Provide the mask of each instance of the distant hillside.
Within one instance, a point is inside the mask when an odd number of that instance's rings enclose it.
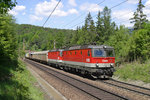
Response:
[[[24,43],[24,48],[27,50],[42,50],[53,49],[54,46],[54,42],[55,40],[56,48],[60,48],[65,45],[70,45],[70,43],[69,42],[72,37],[72,34],[76,31],[72,30],[62,29],[46,28],[41,27],[32,25],[24,24],[20,24],[22,25],[17,24],[16,26],[16,30],[18,35],[18,43],[20,44],[20,48],[23,48],[23,41]]]

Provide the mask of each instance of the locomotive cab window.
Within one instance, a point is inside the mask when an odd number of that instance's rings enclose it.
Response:
[[[63,53],[62,55],[62,51],[60,51],[60,55],[62,58]]]
[[[109,57],[114,57],[114,50],[109,49],[111,50],[106,50],[106,56]]]
[[[90,50],[88,50],[88,56],[90,56]]]
[[[105,55],[104,50],[102,49],[94,49],[93,52],[93,57],[104,57]]]
[[[114,50],[112,49],[93,49],[93,57],[114,57]]]

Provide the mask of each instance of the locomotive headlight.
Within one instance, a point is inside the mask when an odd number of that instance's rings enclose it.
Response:
[[[99,64],[97,62],[96,67],[99,67]]]
[[[111,67],[113,67],[113,64],[110,64]]]
[[[106,49],[106,46],[103,46],[104,49]]]

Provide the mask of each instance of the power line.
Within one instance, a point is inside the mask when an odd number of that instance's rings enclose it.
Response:
[[[79,16],[76,18],[72,20],[68,23],[65,25],[63,26],[66,27],[67,26],[82,16],[87,12],[83,13]],[[103,1],[97,4],[98,5],[102,4],[105,0],[103,0]]]
[[[128,1],[129,0],[126,0],[118,4],[111,7],[110,10],[119,6],[124,3]],[[71,28],[72,28],[78,25],[79,24],[83,23],[85,21],[83,21],[70,27]],[[91,17],[93,17],[97,16],[97,14],[95,15]]]
[[[118,24],[123,24],[125,22],[130,21],[130,19],[125,19],[127,20],[123,20],[122,22],[115,23]],[[138,9],[135,9],[130,12],[125,14],[120,15],[123,16],[124,16],[124,15],[132,13]],[[149,7],[150,4],[145,7],[145,8]],[[116,19],[116,17],[112,18],[115,19]],[[150,15],[150,14],[146,14],[146,15]]]
[[[55,10],[61,1],[62,0],[59,0],[59,1],[53,10],[48,17],[44,23],[42,27],[44,27],[44,26],[48,20],[51,16],[52,14]]]

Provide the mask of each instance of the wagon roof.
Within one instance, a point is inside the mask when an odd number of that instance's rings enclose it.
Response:
[[[49,51],[39,51],[37,52],[33,52],[30,54],[45,54]]]
[[[66,50],[72,50],[79,49],[83,49],[96,48],[104,48],[113,49],[113,47],[105,45],[85,45],[81,46],[75,46],[63,49]]]

